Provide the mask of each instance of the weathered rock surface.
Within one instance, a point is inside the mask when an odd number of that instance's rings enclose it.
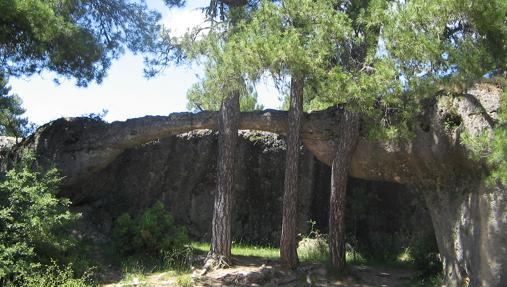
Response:
[[[488,171],[483,162],[476,162],[469,159],[467,149],[460,144],[460,135],[464,132],[471,134],[491,131],[491,124],[495,121],[501,92],[501,87],[481,83],[461,97],[450,98],[438,97],[425,108],[414,131],[415,138],[399,142],[362,140],[353,157],[350,175],[361,179],[400,182],[411,185],[423,192],[434,225],[440,252],[444,260],[445,275],[450,286],[459,286],[467,277],[473,286],[501,286],[507,279],[507,200],[504,186],[487,187],[483,181]],[[88,119],[60,119],[41,128],[20,145],[34,149],[41,159],[55,163],[66,176],[65,185],[71,187],[105,179],[97,175],[106,169],[114,168],[114,162],[128,150],[149,142],[196,129],[216,129],[216,114],[209,112],[196,114],[184,113],[161,117],[147,117],[109,124]],[[340,131],[334,129],[342,114],[340,107],[305,115],[302,132],[303,144],[322,162],[330,164],[334,154],[333,139],[340,136]],[[261,130],[284,134],[287,128],[286,112],[267,110],[269,111],[242,113],[240,128]],[[193,171],[198,162],[186,168]]]
[[[217,137],[215,132],[202,130],[158,140],[127,150],[103,170],[82,183],[64,187],[64,194],[72,199],[75,207],[84,213],[86,219],[100,234],[108,234],[115,219],[122,213],[139,214],[159,199],[170,209],[178,223],[187,226],[192,237],[196,239],[208,240],[210,235],[213,200],[216,189],[216,178]],[[284,140],[275,134],[243,131],[240,135],[238,166],[236,177],[233,224],[233,237],[236,242],[246,242],[277,245],[280,236],[285,148]],[[416,213],[412,202],[424,203],[401,185],[376,183],[378,192],[373,199],[356,196],[355,186],[363,191],[372,185],[353,179],[350,183],[349,204],[359,203],[361,209],[350,207],[351,233],[358,238],[364,248],[378,248],[379,243],[369,243],[368,236],[380,238],[386,233],[395,234],[403,229],[412,232],[416,225],[410,221],[424,217],[429,224],[429,216],[426,212]],[[298,216],[298,233],[307,234],[309,229],[308,219],[317,220],[316,228],[323,232],[327,230],[329,203],[329,185],[330,171],[328,167],[314,158],[305,148],[301,152]],[[357,213],[366,210],[381,211],[369,217]],[[352,221],[361,225],[361,232],[354,232]],[[360,222],[357,217],[365,218]]]
[[[152,142],[127,150],[102,171],[92,176],[82,184],[65,187],[65,194],[72,198],[75,206],[81,208],[103,233],[108,233],[114,219],[124,212],[136,215],[152,205],[157,200],[162,201],[174,215],[177,222],[188,227],[191,235],[198,239],[209,239],[211,228],[211,219],[216,182],[217,135],[210,131],[197,131]],[[236,173],[233,224],[234,240],[271,244],[277,242],[279,238],[283,189],[283,167],[285,155],[285,143],[277,135],[254,132],[242,132],[240,138],[239,155]],[[299,211],[300,232],[306,232],[315,181],[314,166],[319,164],[308,151],[302,151],[301,173]]]

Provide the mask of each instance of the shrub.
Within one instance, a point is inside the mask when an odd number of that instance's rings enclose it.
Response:
[[[329,258],[328,241],[326,236],[318,231],[315,227],[316,221],[308,220],[311,226],[309,234],[307,236],[303,236],[301,241],[298,244],[297,252],[300,257],[302,261],[317,261],[324,262],[328,260]]]
[[[439,257],[438,248],[436,240],[433,234],[427,233],[423,233],[413,237],[414,239],[411,245],[411,251],[414,263],[417,269],[419,269],[424,277],[435,275],[442,271],[442,264]]]
[[[329,255],[328,247],[328,243],[325,237],[320,237],[314,238],[304,237],[298,244],[297,252],[300,257],[302,261],[319,261],[324,262],[328,259]]]
[[[147,254],[156,256],[167,257],[171,254],[183,250],[189,239],[185,228],[175,224],[172,215],[169,213],[161,202],[157,201],[153,206],[147,210],[139,218],[133,218],[127,213],[122,214],[116,221],[112,236],[117,249],[124,255]]]
[[[30,276],[26,277],[23,286],[26,287],[85,287],[94,286],[91,282],[91,273],[86,273],[80,278],[75,278],[72,268],[72,264],[65,267],[61,267],[57,264],[53,262],[52,264],[45,267],[44,270],[40,270],[31,274]]]
[[[70,200],[57,197],[59,180],[57,169],[44,170],[36,165],[34,155],[24,152],[20,161],[0,179],[0,285],[12,282],[22,282],[30,276],[42,265],[51,263],[52,259],[62,259],[62,255],[75,243],[68,228],[79,218],[79,214],[69,212]]]
[[[139,235],[137,236],[139,232],[137,229],[136,223],[128,213],[124,213],[119,217],[116,220],[112,235],[113,241],[115,245],[117,250],[124,254],[133,254],[139,249],[141,244]]]
[[[191,266],[193,258],[194,250],[190,244],[187,244],[180,248],[176,248],[168,251],[162,251],[162,263],[164,269],[185,269]]]

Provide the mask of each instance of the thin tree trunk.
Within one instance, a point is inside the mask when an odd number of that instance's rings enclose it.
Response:
[[[235,161],[237,150],[239,119],[240,114],[239,97],[239,92],[234,90],[231,95],[222,102],[221,108],[218,116],[219,136],[218,141],[217,192],[215,196],[212,224],[212,235],[211,250],[208,259],[212,259],[213,263],[219,265],[230,264],[231,260],[231,223],[232,203]]]
[[[346,191],[349,169],[352,155],[356,148],[359,136],[359,119],[358,115],[348,111],[344,111],[343,115],[337,128],[338,136],[336,139],[336,153],[332,165],[331,192],[330,199],[329,222],[329,246],[332,264],[335,269],[339,271],[343,270],[345,266],[345,257],[346,253],[345,246],[345,213]]]
[[[302,77],[293,76],[291,82],[291,90],[290,105],[288,119],[288,132],[285,176],[283,206],[282,231],[280,243],[280,252],[282,265],[289,268],[295,268],[298,264],[296,235],[297,201],[298,177],[298,169],[299,153],[301,142],[300,137],[301,119],[303,112],[303,92],[304,82]]]

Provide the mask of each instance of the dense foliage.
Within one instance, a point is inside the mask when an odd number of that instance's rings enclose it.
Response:
[[[206,79],[193,85],[187,92],[187,97],[188,101],[187,108],[193,111],[201,111],[205,110],[216,111],[220,110],[221,100],[221,92],[212,92],[213,83],[210,79]],[[243,95],[240,98],[240,111],[247,111],[262,110],[263,106],[257,103],[257,93],[253,87],[247,87],[244,91]]]
[[[46,265],[50,265],[52,260],[60,260],[73,245],[74,241],[70,231],[70,225],[78,219],[79,215],[69,211],[70,201],[66,199],[57,197],[59,178],[56,168],[45,171],[36,166],[33,156],[26,154],[20,162],[15,165],[0,181],[0,283],[13,283],[20,284],[39,271]]]
[[[463,91],[486,75],[502,73],[507,66],[507,27],[506,22],[507,4],[501,0],[484,2],[480,1],[445,0],[425,1],[421,0],[401,1],[372,0],[368,1],[336,1],[332,0],[310,1],[265,1],[252,5],[231,9],[225,12],[229,21],[213,22],[205,29],[199,28],[188,34],[182,42],[190,59],[200,59],[204,56],[207,83],[203,84],[205,97],[222,99],[231,90],[242,90],[248,84],[255,85],[266,72],[273,77],[280,87],[286,87],[289,77],[295,74],[303,74],[305,79],[305,99],[307,109],[320,109],[341,103],[347,103],[349,108],[361,112],[376,133],[381,126],[383,135],[405,135],[411,131],[415,116],[421,108],[420,100],[433,96],[440,90]]]
[[[507,186],[507,160],[506,162],[507,154],[507,85],[506,85],[502,99],[502,104],[500,108],[499,115],[499,121],[497,125],[494,130],[494,135],[493,139],[491,143],[491,153],[488,154],[488,163],[493,167],[492,172],[490,176],[490,180],[500,182],[505,186]]]
[[[74,272],[71,265],[65,267],[61,267],[55,263],[44,267],[44,269],[40,271],[34,272],[28,277],[26,277],[23,283],[23,287],[86,287],[97,286],[91,282],[90,274],[88,273],[81,277],[77,278],[74,274]]]
[[[87,0],[83,1],[63,0],[42,1],[38,0],[1,0],[0,6],[0,71],[6,79],[12,76],[29,75],[46,70],[53,71],[62,76],[75,78],[78,85],[84,86],[95,79],[99,83],[106,74],[112,60],[116,58],[128,49],[134,52],[151,52],[157,45],[161,28],[158,23],[160,16],[157,12],[148,10],[144,0]]]
[[[34,130],[35,126],[34,124],[29,122],[27,118],[22,116],[25,112],[22,106],[22,101],[20,97],[11,93],[11,88],[7,85],[7,81],[0,77],[0,135],[5,136],[10,136],[19,138],[27,135]]]
[[[189,59],[204,61],[206,78],[187,94],[192,108],[197,103],[216,110],[217,104],[233,90],[241,90],[243,96],[248,95],[246,87],[253,87],[266,75],[272,76],[282,93],[287,96],[289,78],[295,75],[303,75],[305,83],[304,92],[306,110],[323,109],[336,104],[343,104],[362,115],[364,134],[375,137],[404,137],[412,135],[422,106],[421,102],[438,94],[452,93],[458,96],[477,82],[496,75],[504,76],[507,68],[507,2],[500,0],[487,1],[435,0],[388,1],[383,0],[348,1],[322,0],[318,1],[243,1],[248,5],[225,9],[223,21],[210,21],[209,27],[196,29],[180,41]],[[493,126],[495,138],[473,139],[469,142],[485,142],[487,161],[493,169],[491,179],[507,181],[507,167],[503,162],[507,140],[505,133],[505,116],[503,111],[500,120]]]
[[[184,245],[190,241],[184,227],[176,225],[172,216],[161,202],[157,201],[152,207],[148,209],[139,217],[133,218],[127,213],[122,214],[116,221],[113,231],[113,239],[119,251],[125,255],[145,254],[153,256],[166,255],[163,253],[184,249]]]

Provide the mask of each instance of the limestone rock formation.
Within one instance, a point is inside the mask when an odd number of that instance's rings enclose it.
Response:
[[[162,201],[175,217],[178,224],[185,225],[194,239],[209,241],[214,194],[216,190],[216,173],[217,137],[215,132],[202,130],[162,139],[128,149],[103,170],[88,178],[86,182],[64,187],[64,195],[72,199],[74,208],[82,212],[86,219],[100,233],[108,235],[116,218],[125,211],[136,216],[158,200]],[[285,144],[283,139],[275,134],[243,131],[240,135],[238,167],[236,177],[233,219],[233,239],[237,242],[245,242],[276,245],[280,237],[282,199],[283,195]],[[352,179],[349,195],[351,230],[361,243],[361,248],[368,250],[379,246],[378,242],[370,241],[368,237],[384,238],[389,231],[394,235],[402,229],[412,232],[422,224],[421,217],[430,218],[426,211],[414,212],[415,205],[420,205],[424,202],[401,185],[382,183],[370,183]],[[329,167],[315,159],[308,150],[302,148],[301,153],[298,216],[298,233],[309,234],[309,220],[315,220],[317,229],[323,232],[327,231],[330,172]],[[371,200],[361,193],[370,188],[377,193]],[[356,214],[365,210],[374,210],[376,214],[366,215]],[[355,222],[359,222],[362,228],[359,232],[352,227]]]
[[[124,212],[137,215],[152,205],[157,200],[161,200],[169,209],[178,223],[186,226],[194,239],[209,240],[211,229],[211,219],[216,182],[217,133],[205,130],[192,132],[147,143],[125,151],[101,172],[89,177],[87,182],[64,187],[66,195],[72,198],[75,207],[80,209],[103,233],[108,233],[114,219]],[[278,242],[281,219],[281,210],[283,190],[283,167],[285,152],[285,143],[278,136],[255,132],[241,132],[240,137],[238,168],[236,174],[233,217],[234,241],[239,242],[243,241],[271,244]],[[307,150],[302,152],[304,160],[302,164],[299,212],[300,231],[305,233],[312,201],[312,189],[314,184],[314,166],[319,164]]]
[[[389,181],[407,184],[422,192],[431,215],[437,238],[439,249],[444,262],[445,275],[450,286],[459,286],[467,277],[473,286],[498,286],[507,281],[507,198],[504,186],[487,186],[484,179],[488,172],[486,163],[470,160],[468,149],[460,144],[460,133],[474,134],[491,131],[491,123],[495,120],[502,88],[488,84],[480,84],[459,97],[439,96],[428,102],[414,131],[416,137],[401,141],[372,141],[364,138],[359,144],[353,156],[350,176],[370,180]],[[216,113],[204,112],[196,114],[183,113],[166,116],[147,117],[108,124],[90,119],[61,119],[43,126],[33,135],[22,142],[17,148],[28,147],[35,150],[41,161],[55,163],[66,177],[64,185],[68,187],[86,184],[100,172],[113,167],[115,161],[127,150],[153,141],[196,129],[216,129]],[[302,137],[305,147],[324,163],[330,164],[334,154],[333,140],[341,135],[334,128],[343,109],[337,108],[306,114],[303,120]],[[262,130],[283,134],[287,131],[287,112],[268,110],[260,112],[250,112],[241,114],[240,129]],[[187,167],[190,171],[196,168]]]

